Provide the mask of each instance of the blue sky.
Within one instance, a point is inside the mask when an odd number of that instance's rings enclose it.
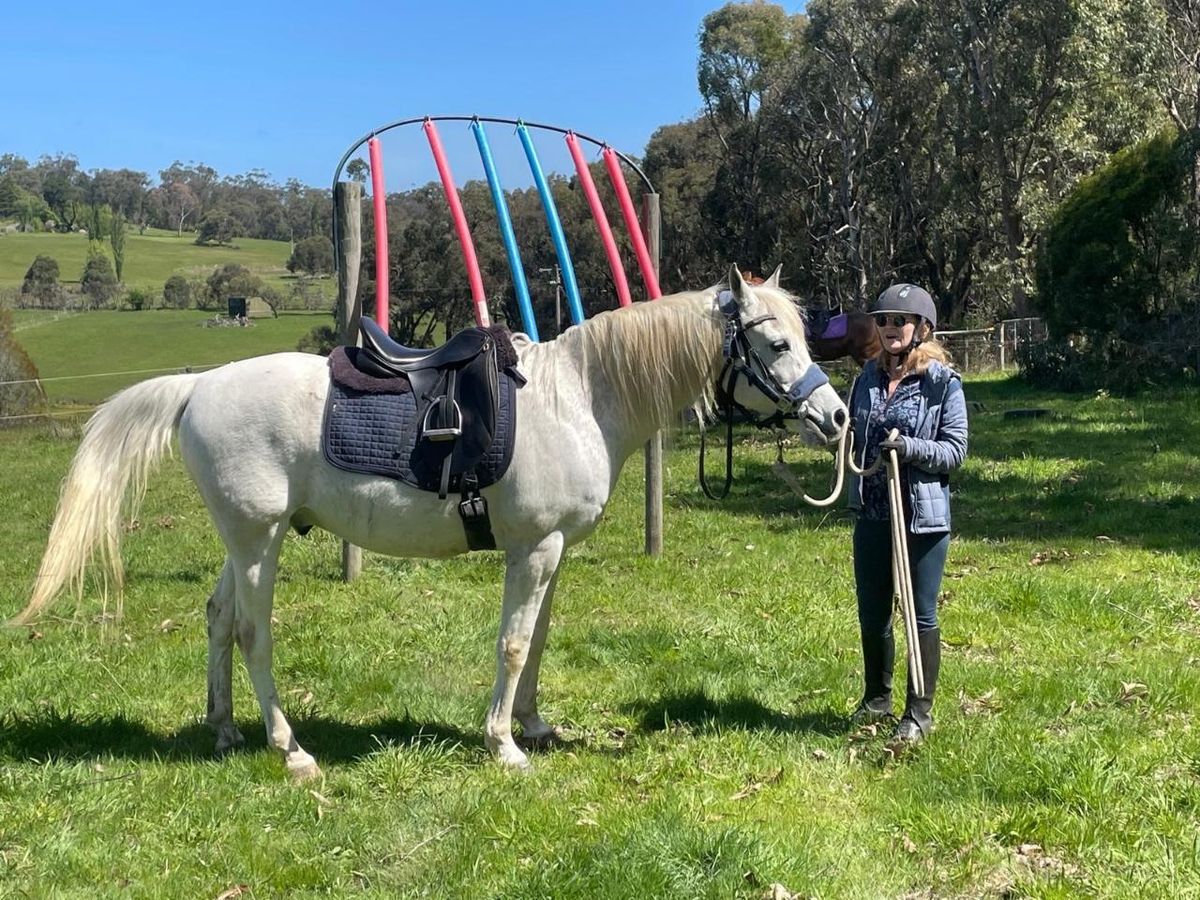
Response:
[[[155,174],[175,160],[204,162],[225,175],[263,169],[279,182],[294,177],[319,187],[328,184],[337,161],[351,143],[375,127],[395,119],[428,114],[484,114],[548,122],[594,135],[631,154],[640,154],[655,127],[695,116],[702,104],[696,85],[697,36],[703,16],[722,5],[718,0],[611,0],[603,2],[335,2],[162,4],[137,0],[112,3],[14,0],[5,5],[0,41],[0,150],[34,159],[44,154],[73,153],[86,169],[130,167]],[[406,188],[436,177],[419,127],[384,138],[385,168],[391,189]],[[447,124],[441,128],[458,182],[480,174],[465,126]],[[517,168],[520,150],[510,130],[495,125],[489,136],[507,184],[528,180]],[[552,137],[537,138],[546,168],[566,169],[570,160]]]

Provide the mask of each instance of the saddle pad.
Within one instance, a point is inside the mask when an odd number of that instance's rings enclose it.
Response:
[[[837,314],[831,316],[823,323],[818,320],[814,322],[813,332],[815,338],[829,340],[838,339],[846,337],[847,331],[848,318],[846,314]]]
[[[447,453],[462,444],[462,440],[442,444],[416,439],[419,425],[417,400],[410,389],[400,393],[385,393],[374,390],[360,390],[331,379],[323,424],[322,445],[325,457],[330,464],[345,471],[389,477],[423,490],[439,490],[442,464]],[[479,489],[493,484],[503,476],[511,461],[516,422],[515,381],[507,372],[500,372],[498,381],[499,399],[494,439],[474,468]],[[449,490],[456,493],[461,490],[462,467],[452,461]],[[464,430],[470,427],[470,422],[464,420]]]

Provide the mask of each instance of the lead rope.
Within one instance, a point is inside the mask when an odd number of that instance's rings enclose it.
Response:
[[[892,579],[897,601],[904,623],[910,679],[915,697],[925,696],[924,672],[918,646],[918,633],[912,583],[907,544],[907,530],[905,526],[899,461],[897,451],[889,448],[887,452],[888,482],[892,532]],[[893,429],[889,436],[889,441],[895,439],[899,433],[897,429]]]
[[[918,649],[918,632],[907,544],[907,530],[905,526],[899,461],[897,452],[890,448],[869,467],[859,467],[853,457],[853,437],[851,425],[848,421],[839,436],[835,458],[835,484],[829,496],[822,499],[813,498],[806,493],[784,461],[782,442],[778,444],[777,458],[772,468],[806,503],[821,508],[830,506],[837,500],[841,492],[847,466],[855,476],[865,477],[875,473],[881,465],[886,464],[892,541],[892,578],[895,602],[899,608],[905,631],[908,664],[910,679],[915,695],[924,696],[925,690],[923,666]],[[896,438],[900,432],[893,428],[888,440]]]

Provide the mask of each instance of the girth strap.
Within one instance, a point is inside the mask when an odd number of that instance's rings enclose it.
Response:
[[[491,529],[487,501],[478,491],[478,480],[472,472],[463,477],[459,513],[462,520],[469,550],[496,549],[496,542]]]

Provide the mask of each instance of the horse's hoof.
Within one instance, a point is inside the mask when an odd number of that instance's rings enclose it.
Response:
[[[544,751],[554,749],[566,742],[562,727],[547,727],[547,730],[537,733],[523,734],[519,740],[520,745],[525,748],[536,751]]]
[[[509,771],[518,772],[527,772],[531,770],[532,766],[527,756],[518,749],[515,748],[510,752],[498,754],[498,761],[502,767]]]
[[[218,757],[223,757],[241,748],[245,742],[245,738],[238,729],[233,728],[219,733],[216,741],[215,752]]]
[[[287,768],[289,777],[293,784],[302,784],[321,779],[323,775],[317,763],[311,757],[306,760],[302,760],[295,763],[288,763]]]

